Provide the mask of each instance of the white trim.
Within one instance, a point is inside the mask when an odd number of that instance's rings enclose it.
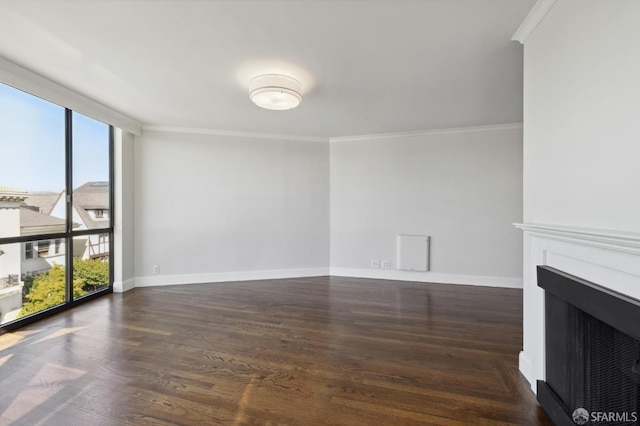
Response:
[[[586,228],[547,224],[527,223],[513,223],[514,226],[532,234],[563,241],[569,241],[573,243],[578,244],[634,254],[640,254],[640,233],[597,229],[593,228]]]
[[[468,275],[428,272],[405,271],[391,270],[330,267],[330,276],[378,279],[432,283],[451,284],[512,288],[522,288],[522,277],[503,277],[472,275]]]
[[[535,395],[537,392],[536,378],[533,374],[533,369],[532,364],[528,357],[527,357],[522,350],[519,354],[519,369],[522,374],[528,382]]]
[[[518,129],[523,129],[523,123],[509,123],[505,124],[452,128],[438,129],[407,132],[388,133],[382,134],[358,135],[350,136],[332,137],[329,139],[331,143],[350,142],[358,141],[381,140],[404,138],[417,137],[430,135],[451,134],[467,133],[487,131],[494,131]]]
[[[226,272],[191,274],[169,275],[157,275],[137,277],[135,280],[135,287],[146,287],[189,284],[242,281],[294,278],[320,276],[325,276],[329,275],[329,268],[304,268],[300,269],[270,270]]]
[[[220,136],[244,138],[264,139],[287,140],[309,142],[314,142],[329,143],[329,138],[290,135],[286,135],[267,133],[249,132],[245,132],[224,130],[186,127],[146,124],[142,127],[144,132],[148,131],[174,133],[185,134],[194,134]]]
[[[551,9],[555,4],[557,0],[537,0],[530,12],[512,37],[512,41],[518,41],[523,45],[546,16]]]
[[[135,287],[146,287],[206,283],[277,279],[323,276],[334,276],[419,282],[449,284],[484,286],[510,288],[522,288],[522,279],[518,277],[500,277],[423,272],[349,268],[321,268],[311,268],[272,270],[224,272],[193,274],[159,275],[144,276],[135,278]],[[129,280],[125,281],[130,286]],[[114,282],[114,292],[116,286]]]
[[[113,291],[116,293],[123,293],[135,288],[136,281],[135,278],[133,278],[123,281],[114,281],[113,286]]]
[[[142,134],[142,124],[136,120],[100,103],[64,86],[16,64],[0,56],[0,81],[6,84],[85,115],[130,132],[138,136]]]
[[[428,135],[470,133],[475,132],[523,129],[522,123],[508,123],[506,124],[440,129],[407,132],[346,136],[332,137],[328,138],[307,136],[274,134],[270,133],[246,132],[224,130],[203,128],[197,128],[173,126],[168,126],[153,124],[146,124],[142,127],[144,132],[148,131],[185,134],[192,134],[263,139],[285,140],[327,143],[378,140],[418,137]]]

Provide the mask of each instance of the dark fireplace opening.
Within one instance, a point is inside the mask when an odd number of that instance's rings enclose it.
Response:
[[[613,328],[601,321],[575,307],[570,305],[568,311],[567,355],[565,361],[567,368],[564,384],[567,405],[571,408],[588,407],[588,411],[601,412],[639,412],[640,394],[639,390],[640,378],[638,367],[640,360],[640,342]]]
[[[549,267],[538,266],[538,285],[545,290],[545,341],[546,381],[538,381],[538,400],[557,425],[591,424],[604,425],[623,425],[640,424],[640,302],[621,294]]]

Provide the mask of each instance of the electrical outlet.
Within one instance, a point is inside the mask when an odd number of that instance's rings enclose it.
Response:
[[[381,268],[384,269],[390,269],[390,260],[385,260],[381,261]]]
[[[153,274],[159,274],[159,265],[153,265]]]
[[[374,268],[380,268],[380,260],[371,260],[371,267]]]

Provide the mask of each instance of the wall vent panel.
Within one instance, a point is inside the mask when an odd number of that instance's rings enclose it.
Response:
[[[420,271],[429,271],[429,241],[430,237],[425,235],[411,235],[399,234],[397,237],[397,267],[399,270]]]

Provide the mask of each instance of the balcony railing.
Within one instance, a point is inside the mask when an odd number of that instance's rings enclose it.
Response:
[[[18,274],[9,274],[8,276],[1,278],[0,279],[0,289],[12,287],[17,285],[20,284],[20,278]]]

